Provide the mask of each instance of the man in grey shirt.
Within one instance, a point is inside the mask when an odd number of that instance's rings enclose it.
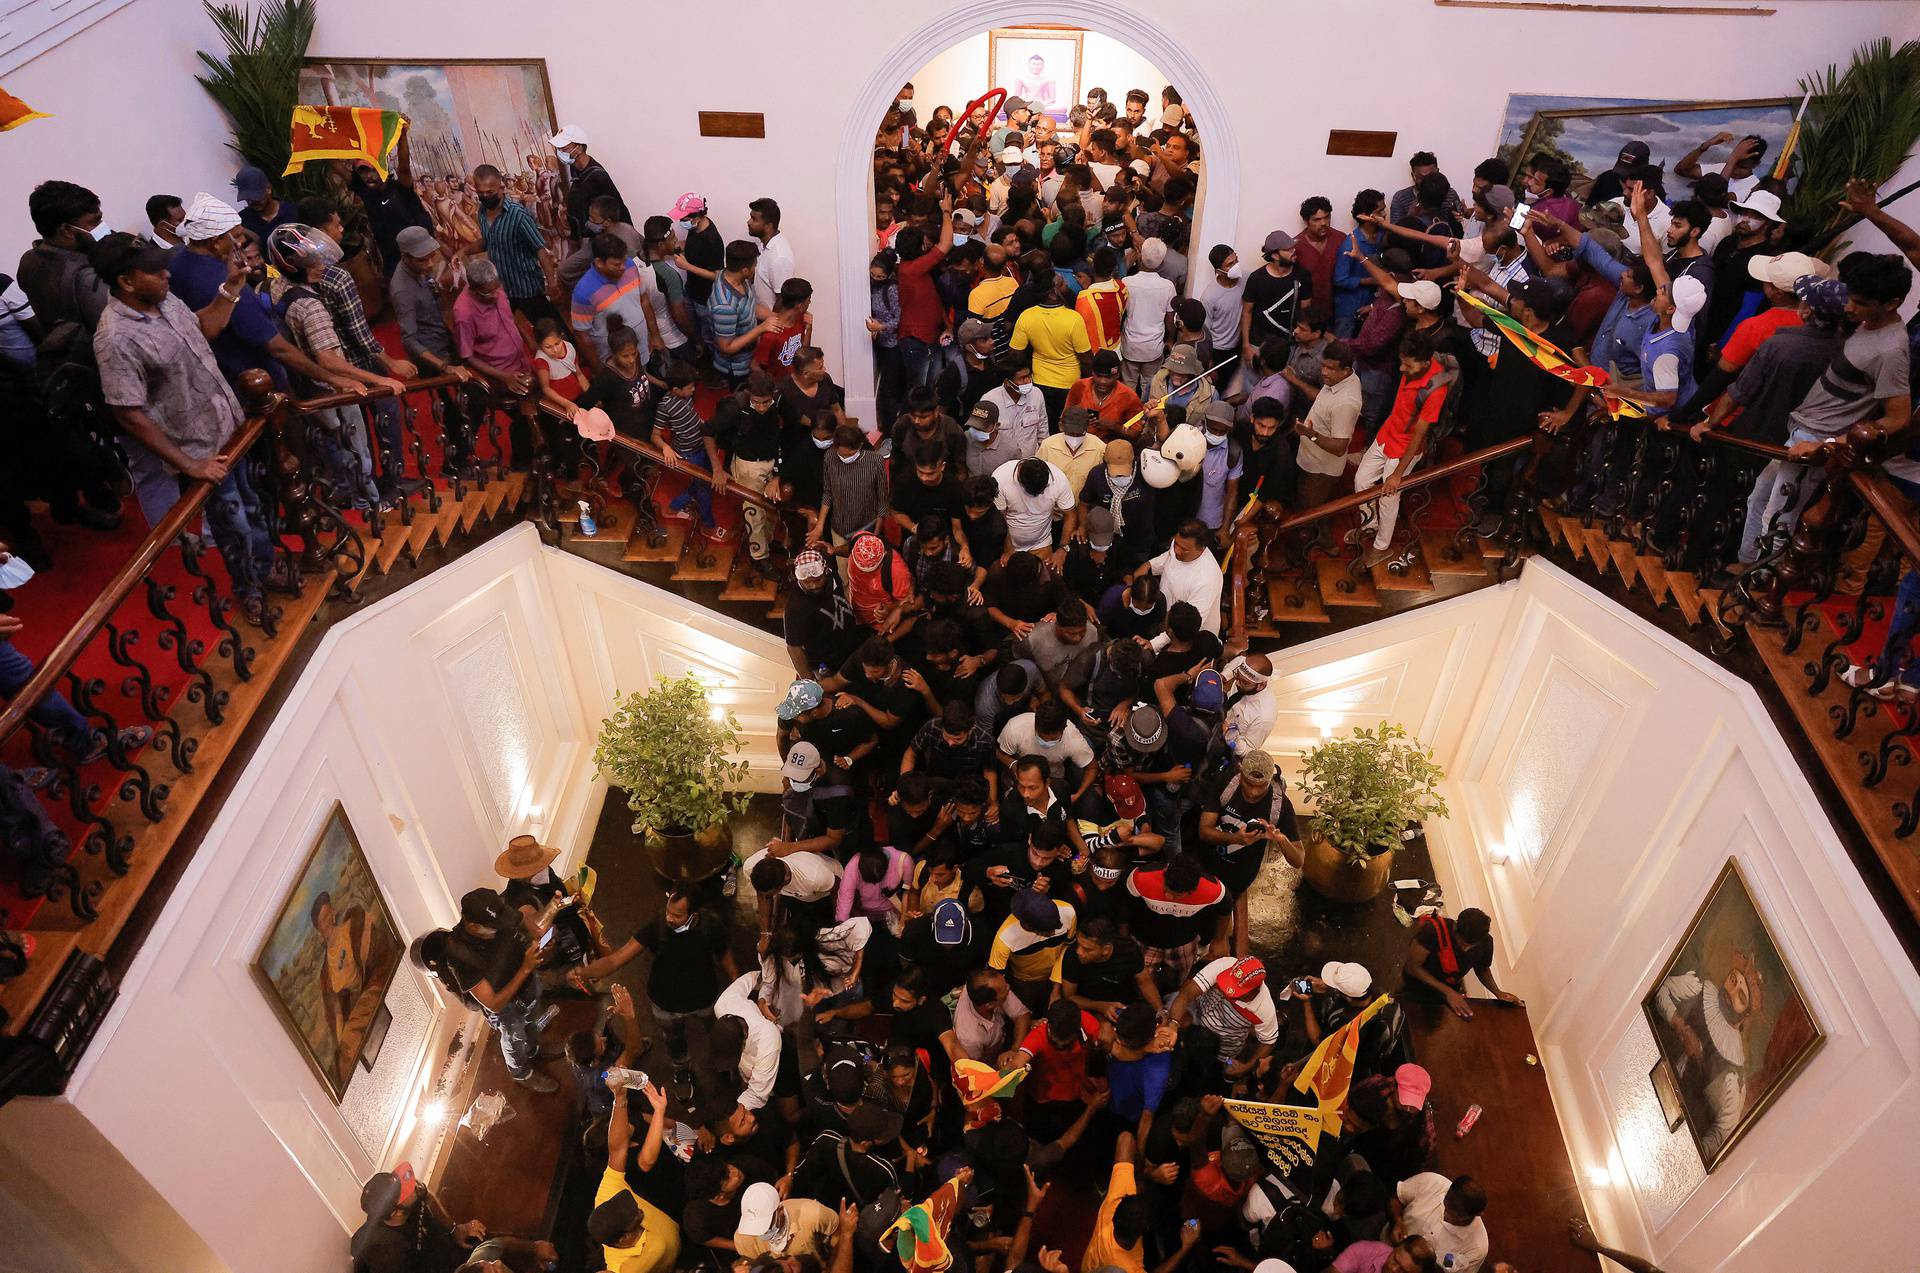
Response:
[[[458,289],[458,272],[448,268],[436,237],[423,227],[411,226],[401,230],[395,239],[401,259],[389,282],[389,298],[401,331],[404,352],[427,375],[454,375],[461,383],[441,389],[446,434],[443,464],[448,471],[460,468],[470,453],[469,422],[473,415],[467,400],[467,386],[473,382],[473,374],[460,364],[440,299]]]
[[[1807,461],[1858,422],[1873,418],[1889,436],[1907,427],[1911,414],[1908,343],[1898,312],[1912,284],[1912,271],[1899,255],[1856,253],[1844,259],[1840,277],[1847,289],[1846,314],[1857,326],[1790,418],[1789,453],[1793,460]],[[1819,484],[1809,464],[1774,460],[1763,469],[1750,496],[1739,556],[1740,564],[1750,566],[1760,559],[1762,538],[1775,530],[1774,521],[1783,517],[1788,532]],[[1907,474],[1890,466],[1888,471],[1906,478]]]
[[[823,494],[817,535],[830,536],[833,548],[845,546],[858,531],[875,529],[890,509],[885,460],[865,446],[865,437],[857,426],[843,424],[835,431],[834,442],[823,463]]]
[[[264,613],[262,590],[274,567],[274,547],[264,520],[262,503],[253,490],[243,457],[221,454],[243,423],[242,409],[222,376],[195,314],[169,291],[168,250],[143,243],[131,235],[112,235],[94,256],[95,268],[113,294],[92,339],[104,397],[129,442],[149,450],[171,472],[216,485],[205,506],[213,536],[249,621],[260,623]]]

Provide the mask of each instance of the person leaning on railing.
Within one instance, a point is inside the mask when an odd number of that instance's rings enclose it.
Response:
[[[429,375],[453,375],[462,383],[439,390],[444,406],[445,446],[442,471],[459,471],[471,458],[471,414],[466,387],[476,377],[460,361],[447,319],[455,296],[463,283],[459,273],[447,260],[431,230],[413,225],[400,231],[396,239],[399,260],[389,282],[389,300],[401,331],[403,347],[408,357]]]
[[[274,546],[242,456],[223,455],[222,449],[244,424],[244,413],[221,373],[197,317],[167,289],[169,253],[125,234],[106,239],[93,260],[113,295],[93,339],[103,394],[124,434],[173,473],[216,486],[205,507],[214,538],[248,620],[258,624],[264,616],[263,586],[274,579]]]

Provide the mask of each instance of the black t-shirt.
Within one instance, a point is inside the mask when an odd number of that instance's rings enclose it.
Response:
[[[964,982],[977,963],[972,942],[944,947],[935,940],[931,913],[910,921],[903,930],[899,946],[901,962],[921,968],[929,978],[930,1005],[941,1007],[938,997]],[[940,1033],[952,1025],[951,1014],[945,1012],[932,1037],[937,1042]],[[900,1037],[901,1023],[904,1018],[896,1017],[892,1029],[895,1036]]]
[[[915,430],[910,416],[903,414],[895,419],[890,429],[895,466],[911,471],[913,459],[920,458],[925,449],[938,448],[947,462],[949,475],[965,473],[966,441],[964,430],[953,417],[944,414],[936,416],[931,438],[922,438]]]
[[[1277,278],[1264,265],[1247,274],[1242,300],[1253,307],[1248,340],[1256,349],[1273,336],[1282,335],[1291,338],[1299,316],[1304,313],[1313,293],[1312,276],[1296,266]]]
[[[968,515],[962,517],[962,528],[971,554],[977,565],[988,565],[996,561],[1005,553],[1008,542],[1008,532],[1004,518],[998,510],[990,508],[978,518]]]
[[[770,1164],[750,1153],[730,1152],[725,1155],[728,1163],[741,1171],[745,1179],[731,1200],[725,1204],[716,1204],[706,1198],[689,1200],[681,1220],[682,1243],[686,1247],[704,1246],[711,1239],[731,1239],[737,1230],[740,1217],[740,1195],[748,1185],[759,1183],[774,1183],[778,1174]]]
[[[944,782],[935,781],[936,788],[923,812],[915,814],[903,804],[888,804],[886,813],[890,843],[904,852],[914,853],[921,839],[933,825],[946,798]]]
[[[1468,425],[1474,447],[1483,447],[1530,433],[1538,427],[1539,413],[1564,407],[1574,388],[1522,356],[1505,356],[1513,350],[1506,348],[1487,375],[1484,398]],[[1540,335],[1571,356],[1580,340],[1564,318],[1549,325]]]
[[[454,965],[462,985],[469,990],[483,981],[498,991],[504,989],[518,974],[522,966],[529,937],[524,929],[516,925],[500,932],[490,939],[477,938],[458,927],[446,947],[447,959]],[[521,996],[526,995],[528,985],[535,983],[531,975],[522,987]]]
[[[980,590],[987,606],[999,609],[1010,618],[1035,624],[1046,616],[1056,612],[1065,595],[1064,585],[1056,578],[1044,574],[1039,585],[1016,586],[1005,567],[992,569]]]
[[[779,468],[781,479],[792,487],[791,503],[797,507],[817,508],[823,496],[824,462],[828,448],[817,447],[811,433],[789,429],[783,439]]]
[[[748,395],[743,391],[723,399],[715,410],[708,430],[733,458],[749,461],[774,461],[780,457],[782,442],[787,426],[778,405],[762,414],[751,409]]]
[[[912,464],[896,459],[892,495],[893,511],[907,517],[916,525],[925,515],[936,515],[945,523],[961,517],[965,506],[965,490],[950,469],[941,482],[931,487],[921,482]]]
[[[652,430],[652,397],[651,384],[643,374],[629,380],[610,369],[604,369],[592,378],[586,391],[580,395],[576,404],[583,409],[598,407],[604,410],[620,435],[644,441],[650,437]]]
[[[817,1136],[794,1173],[793,1196],[811,1198],[836,1211],[850,1198],[865,1206],[897,1183],[895,1172],[882,1158],[853,1149],[844,1136],[829,1130]]]
[[[810,592],[796,584],[788,590],[786,610],[783,619],[783,633],[787,644],[800,647],[812,667],[839,667],[866,637],[866,630],[859,625],[831,569],[828,575],[829,585],[817,592]]]
[[[882,739],[881,748],[889,760],[894,760],[927,715],[925,700],[917,692],[907,687],[902,679],[897,678],[890,682],[876,682],[867,677],[859,665],[857,652],[839,670],[846,683],[844,691],[859,698],[877,710],[898,717],[898,724],[890,728],[875,727]]]
[[[837,757],[846,756],[876,736],[878,732],[871,719],[861,708],[851,707],[831,709],[823,718],[799,723],[797,730],[798,735],[818,748],[821,756],[831,765]]]
[[[845,392],[827,375],[809,393],[790,376],[779,383],[779,403],[790,429],[810,430],[814,417],[822,410],[844,405]]]
[[[708,1009],[717,999],[720,989],[717,960],[726,948],[727,937],[723,927],[696,912],[685,932],[675,932],[658,916],[633,933],[633,940],[653,954],[647,985],[649,997],[660,1008],[680,1014]]]
[[[705,228],[691,229],[685,233],[683,254],[689,262],[714,273],[724,270],[725,242],[718,228],[710,220]],[[709,300],[714,281],[689,272],[686,282],[687,294],[694,301],[703,305]]]
[[[416,1198],[401,1227],[378,1225],[366,1248],[353,1262],[354,1273],[450,1273],[465,1261],[470,1251],[454,1237],[451,1229],[435,1219],[423,1195]]]
[[[1176,651],[1170,645],[1155,654],[1149,662],[1147,680],[1149,684],[1163,677],[1185,672],[1197,663],[1217,664],[1223,647],[1219,637],[1202,629],[1188,649]]]
[[[1061,981],[1075,985],[1077,994],[1088,999],[1101,1002],[1133,1003],[1141,998],[1137,977],[1144,968],[1144,956],[1139,946],[1129,938],[1120,937],[1114,943],[1110,957],[1098,963],[1085,963],[1079,958],[1077,944],[1068,948],[1063,958]]]
[[[1063,581],[1068,590],[1091,607],[1097,607],[1109,589],[1122,582],[1127,572],[1137,563],[1117,540],[1109,551],[1098,555],[1083,541],[1070,544],[1062,572]]]
[[[1290,800],[1274,784],[1257,799],[1249,799],[1242,794],[1238,776],[1230,779],[1204,801],[1201,811],[1218,814],[1218,830],[1231,833],[1243,832],[1256,820],[1269,822],[1284,835],[1297,840],[1299,834],[1297,818]],[[1262,866],[1269,842],[1262,840],[1253,844],[1205,844],[1201,846],[1210,868],[1236,897],[1247,891]],[[1273,813],[1277,795],[1279,806],[1278,817]]]

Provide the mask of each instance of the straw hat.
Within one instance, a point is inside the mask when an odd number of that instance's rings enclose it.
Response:
[[[495,860],[495,870],[498,875],[510,879],[527,879],[551,865],[559,855],[559,849],[541,844],[534,836],[522,834],[509,840],[506,848]]]

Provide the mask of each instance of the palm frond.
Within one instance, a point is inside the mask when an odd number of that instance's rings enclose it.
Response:
[[[1849,178],[1861,178],[1878,185],[1892,177],[1903,166],[1920,137],[1920,40],[1896,46],[1884,36],[1857,48],[1844,72],[1833,64],[1800,80],[1801,91],[1813,93],[1801,130],[1798,156],[1799,183],[1782,210],[1796,237],[1812,239],[1811,248],[1830,242],[1858,219],[1838,206]]]
[[[233,135],[228,145],[245,162],[277,179],[286,167],[291,149],[291,116],[298,97],[298,79],[317,20],[317,0],[265,0],[255,11],[239,4],[206,2],[204,7],[224,48],[224,56],[202,51],[197,54],[206,72],[195,78],[229,117]]]

